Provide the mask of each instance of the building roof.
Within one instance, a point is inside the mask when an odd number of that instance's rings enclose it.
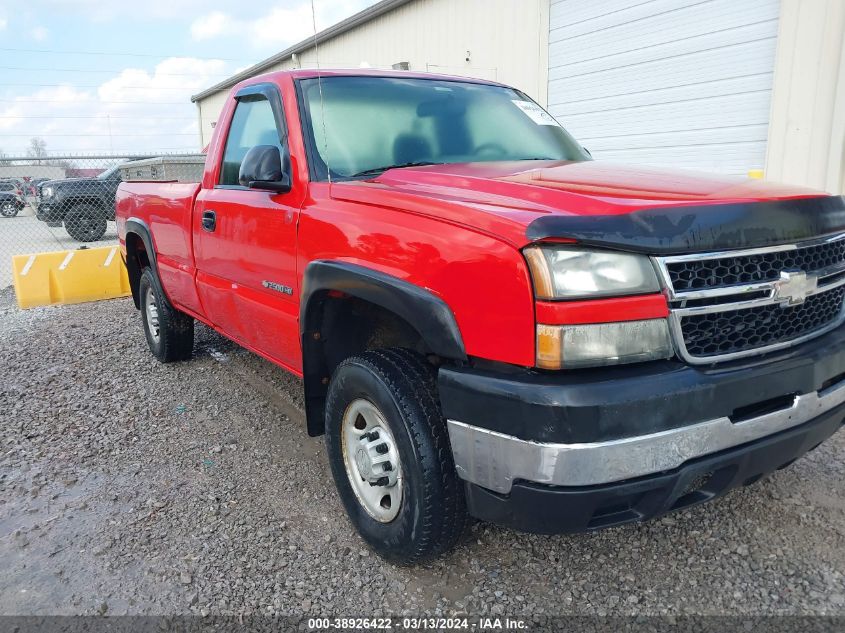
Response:
[[[294,45],[230,77],[191,97],[191,101],[195,102],[220,91],[227,89],[244,80],[267,70],[289,58],[291,55],[300,53],[336,36],[342,34],[412,1],[413,0],[383,0],[333,25],[313,36],[309,37]]]

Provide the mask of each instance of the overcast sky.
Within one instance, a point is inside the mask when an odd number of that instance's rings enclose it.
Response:
[[[0,150],[9,156],[24,154],[32,136],[43,137],[50,152],[196,151],[199,141],[196,109],[189,96],[313,34],[311,0],[281,0],[259,3],[206,0],[0,0]],[[318,31],[372,4],[377,0],[314,0]],[[249,6],[257,7],[250,17],[243,16]],[[348,60],[351,66],[367,60]]]

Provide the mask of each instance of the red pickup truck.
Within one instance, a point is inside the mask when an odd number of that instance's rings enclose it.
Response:
[[[374,550],[391,560],[407,564],[441,554],[457,543],[471,516],[528,531],[548,533],[590,530],[631,522],[699,504],[786,466],[840,429],[845,412],[845,201],[842,197],[750,180],[594,162],[587,151],[538,105],[518,90],[492,82],[404,72],[294,70],[249,79],[233,88],[211,140],[201,183],[127,182],[117,192],[118,230],[136,307],[140,309],[149,348],[162,363],[191,357],[195,319],[304,379],[308,434],[324,434],[334,479],[351,521]]]

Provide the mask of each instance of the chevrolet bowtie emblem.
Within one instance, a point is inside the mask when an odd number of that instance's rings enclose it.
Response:
[[[793,306],[798,305],[804,302],[808,296],[816,291],[818,283],[818,277],[814,275],[808,275],[804,272],[800,271],[783,271],[780,275],[780,279],[774,283],[774,298],[778,300],[781,306]]]

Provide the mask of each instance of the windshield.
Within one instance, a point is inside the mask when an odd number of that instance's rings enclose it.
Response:
[[[97,179],[102,180],[107,180],[116,178],[115,172],[119,169],[120,165],[123,161],[122,161],[111,167],[105,171],[96,176]]]
[[[334,178],[372,177],[387,167],[397,165],[550,159],[557,160],[589,160],[589,155],[551,116],[521,92],[500,86],[439,80],[383,77],[322,77],[321,86],[316,78],[299,81],[304,108],[307,141],[311,147],[314,176],[319,180],[327,179],[327,164]]]

